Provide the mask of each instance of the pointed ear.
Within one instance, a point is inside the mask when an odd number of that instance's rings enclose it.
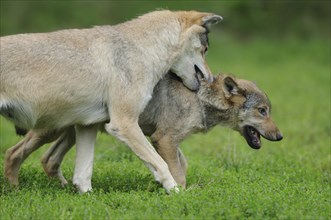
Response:
[[[226,76],[223,80],[223,84],[224,86],[223,90],[226,96],[226,98],[228,98],[232,96],[233,95],[237,95],[239,94],[239,90],[240,90],[237,83],[234,78],[230,76]]]
[[[180,19],[179,19],[184,29],[187,29],[195,25],[197,25],[204,28],[205,29],[209,30],[209,28],[210,26],[219,22],[224,19],[220,16],[215,14],[202,12],[194,11],[180,11],[176,13],[178,13],[180,17]]]
[[[205,26],[209,31],[210,26],[216,24],[223,20],[224,19],[220,16],[215,14],[210,14],[212,15],[207,15],[203,17],[202,16],[201,22],[202,20],[202,26]]]

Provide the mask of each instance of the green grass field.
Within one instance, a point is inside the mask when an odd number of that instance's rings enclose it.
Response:
[[[231,73],[239,77],[255,81],[268,95],[273,105],[272,116],[285,137],[282,141],[273,143],[263,140],[263,147],[257,151],[250,148],[239,134],[229,129],[216,127],[206,134],[193,135],[183,142],[181,147],[189,162],[189,167],[187,179],[188,189],[178,194],[169,195],[155,182],[148,170],[127,147],[113,138],[104,134],[98,136],[96,148],[93,182],[94,193],[78,195],[72,185],[62,188],[57,180],[48,178],[43,172],[39,159],[48,147],[43,147],[26,160],[20,172],[20,188],[16,189],[10,187],[1,174],[1,196],[0,219],[190,219],[330,219],[331,202],[330,116],[330,40],[320,40],[302,41],[297,39],[277,40],[258,39],[244,42],[238,41],[215,31],[211,33],[211,44],[208,56],[210,67],[215,73],[220,72]],[[1,149],[0,168],[2,171],[5,150],[21,139],[16,136],[12,125],[1,117],[0,143]],[[75,153],[73,149],[67,156],[62,167],[65,176],[70,180],[73,172]]]

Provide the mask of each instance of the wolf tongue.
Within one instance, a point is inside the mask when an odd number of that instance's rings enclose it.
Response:
[[[252,141],[257,144],[260,145],[261,141],[260,143],[260,136],[256,131],[255,133],[252,137]]]
[[[250,129],[250,135],[252,139],[252,142],[257,143],[259,143],[258,133],[253,129]]]
[[[256,143],[259,143],[260,141],[257,135],[253,135],[255,136],[252,136],[252,141]]]

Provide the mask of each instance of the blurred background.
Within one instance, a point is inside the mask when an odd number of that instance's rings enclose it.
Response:
[[[156,9],[185,10],[196,10],[212,12],[222,15],[224,19],[221,26],[215,28],[221,28],[226,32],[244,39],[258,35],[260,37],[272,37],[283,38],[292,35],[306,39],[313,37],[329,37],[330,33],[330,1],[325,0],[281,1],[256,0],[252,1],[243,0],[229,1],[162,1],[158,0],[150,1],[132,1],[128,0],[122,1],[12,1],[5,1],[1,0],[1,35],[6,35],[25,32],[39,32],[55,30],[61,28],[75,28],[90,27],[95,25],[114,24],[133,18],[137,16]]]
[[[238,133],[218,127],[206,136],[197,135],[185,141],[182,145],[184,152],[188,152],[188,157],[198,161],[204,158],[215,158],[215,155],[224,155],[228,152],[241,160],[248,160],[249,156],[254,157],[263,154],[262,158],[282,158],[286,161],[296,161],[302,169],[312,169],[325,176],[331,182],[330,159],[330,9],[330,1],[325,0],[277,1],[256,0],[214,1],[127,1],[7,1],[1,0],[1,23],[0,30],[1,36],[29,32],[44,32],[67,28],[87,28],[97,25],[111,25],[128,20],[155,9],[186,10],[196,10],[216,13],[223,16],[224,20],[211,29],[210,38],[210,46],[207,59],[213,73],[225,72],[234,74],[239,77],[255,81],[261,89],[267,93],[273,105],[273,118],[284,135],[283,141],[279,143],[264,142],[265,146],[258,152],[252,151]],[[0,116],[0,145],[2,153],[22,138],[16,136],[12,125]],[[109,137],[100,137],[98,144],[105,147],[105,152],[109,147]],[[236,146],[241,149],[236,151]]]

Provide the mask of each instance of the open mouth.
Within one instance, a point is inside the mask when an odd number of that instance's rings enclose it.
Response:
[[[253,148],[254,149],[260,149],[261,145],[260,134],[256,129],[250,126],[245,126],[243,130],[243,135],[247,142],[249,146]]]
[[[198,80],[199,81],[205,78],[202,72],[197,65],[194,65],[195,70],[196,74],[196,77]]]

